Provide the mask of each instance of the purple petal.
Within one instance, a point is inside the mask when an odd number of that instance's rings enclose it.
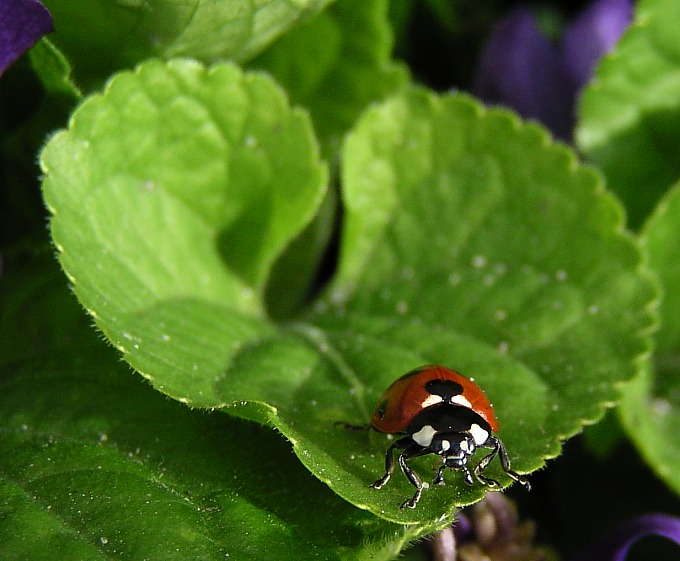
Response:
[[[565,31],[563,39],[563,52],[564,62],[571,78],[579,89],[589,80],[596,64],[605,54],[611,50],[630,23],[633,15],[633,7],[632,0],[596,0],[585,9],[581,13]]]
[[[575,92],[568,77],[558,50],[539,30],[532,15],[528,10],[519,8],[513,11],[497,24],[482,52],[472,91],[488,104],[499,104],[511,107],[525,118],[538,120],[552,130],[555,135],[566,139],[570,136],[573,122],[573,105]]]
[[[37,0],[0,0],[0,74],[26,51],[31,47],[44,35],[54,30],[52,18],[48,10]]]
[[[672,540],[680,546],[680,519],[666,515],[654,514],[639,517],[622,524],[610,533],[606,535],[583,553],[572,559],[571,561],[624,561],[631,546],[642,537],[651,536],[662,536]]]
[[[470,536],[472,529],[472,525],[470,521],[463,512],[459,512],[456,520],[453,524],[453,529],[455,537],[456,542],[462,542]]]

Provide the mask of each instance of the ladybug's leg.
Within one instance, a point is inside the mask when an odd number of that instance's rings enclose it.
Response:
[[[447,467],[445,463],[442,463],[438,469],[437,475],[435,477],[433,481],[433,484],[438,485],[443,485],[445,484],[443,474],[444,471]]]
[[[464,476],[464,480],[468,485],[472,485],[474,484],[474,480],[470,471],[467,465],[463,464],[460,468],[463,472]]]
[[[404,501],[400,506],[401,510],[406,507],[415,508],[421,496],[424,485],[422,481],[406,462],[408,460],[415,457],[431,453],[430,447],[424,447],[417,444],[413,443],[404,450],[398,459],[399,464],[402,471],[412,485],[416,488],[416,492],[411,498]]]
[[[394,465],[393,450],[405,448],[414,443],[410,437],[405,437],[396,441],[390,445],[386,452],[385,461],[385,474],[369,486],[376,489],[381,489],[389,480],[394,470]]]
[[[502,442],[497,437],[491,437],[498,442],[498,449],[502,467],[505,472],[515,481],[519,483],[527,488],[527,490],[530,490],[530,484],[526,477],[519,475],[515,471],[511,470],[511,463],[506,449]]]
[[[501,440],[494,436],[490,435],[487,440],[484,446],[491,448],[491,452],[481,460],[474,470],[475,474],[480,481],[491,487],[501,487],[498,482],[482,475],[482,473],[488,466],[495,456],[499,454],[502,468],[512,479],[530,489],[530,485],[527,479],[511,469],[511,463],[506,449]]]

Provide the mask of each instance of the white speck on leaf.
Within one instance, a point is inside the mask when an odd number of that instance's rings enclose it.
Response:
[[[472,258],[472,266],[475,268],[482,268],[486,266],[487,264],[487,259],[485,256],[481,255],[477,255]]]
[[[461,280],[461,279],[460,275],[456,273],[453,273],[449,275],[448,280],[449,284],[453,286],[455,286],[459,284]]]

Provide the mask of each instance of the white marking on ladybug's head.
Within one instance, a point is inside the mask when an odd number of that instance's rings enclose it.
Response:
[[[477,446],[480,446],[487,442],[489,436],[489,432],[484,429],[474,422],[470,427],[469,431],[472,436],[474,441]]]
[[[455,405],[459,405],[472,409],[472,406],[469,400],[461,394],[451,397],[450,402],[450,403]]]
[[[426,447],[430,446],[433,438],[437,431],[430,425],[426,425],[417,432],[410,436],[415,442],[421,446]]]
[[[427,398],[421,403],[421,407],[424,408],[441,403],[445,400],[439,395],[433,394],[429,394]]]
[[[461,450],[467,453],[471,452],[470,451],[469,442],[467,439],[463,439],[460,443],[459,446]]]
[[[440,442],[441,450],[444,452],[448,451],[451,447],[451,444],[449,440],[441,440]]]

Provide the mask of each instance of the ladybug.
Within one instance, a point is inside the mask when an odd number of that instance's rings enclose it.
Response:
[[[492,434],[498,430],[499,426],[491,404],[482,390],[471,380],[457,372],[438,365],[427,365],[411,371],[391,384],[380,399],[371,420],[371,426],[378,431],[389,434],[406,434],[387,448],[385,460],[385,474],[372,484],[371,488],[380,489],[388,482],[394,471],[394,450],[402,450],[397,461],[403,473],[416,489],[415,495],[401,503],[401,508],[415,508],[426,485],[407,463],[412,458],[434,453],[442,458],[442,462],[432,484],[444,485],[443,473],[446,468],[461,470],[466,484],[474,485],[473,474],[484,485],[494,488],[500,487],[498,482],[485,476],[484,472],[496,455],[500,457],[501,467],[513,480],[530,489],[528,479],[511,470],[510,458],[501,440]],[[479,447],[492,450],[471,470],[468,464],[468,460]]]

